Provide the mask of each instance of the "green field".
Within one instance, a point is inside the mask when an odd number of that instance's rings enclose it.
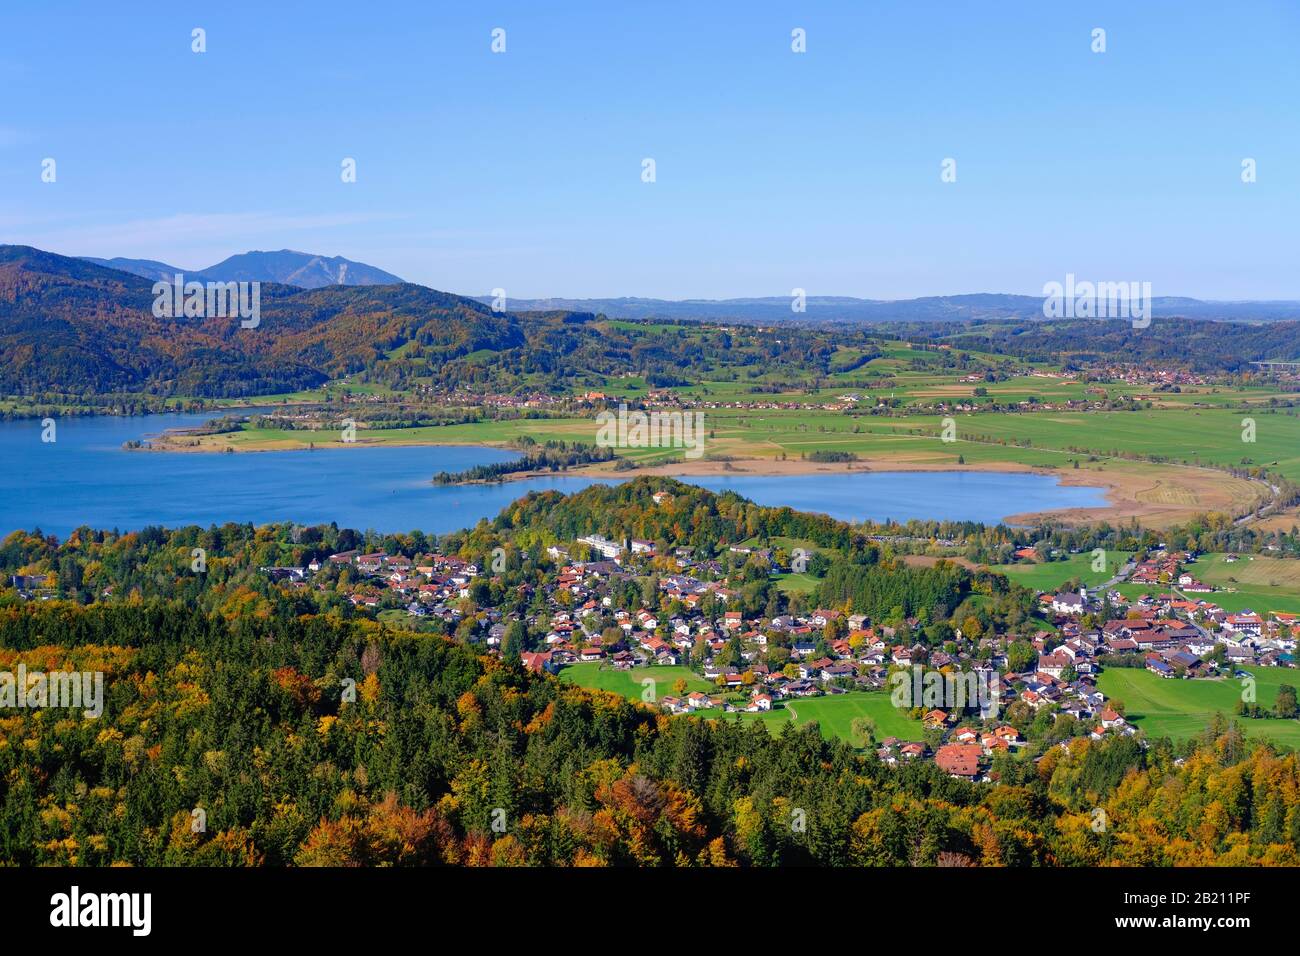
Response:
[[[887,691],[853,692],[845,694],[793,700],[777,704],[772,711],[760,714],[740,714],[740,720],[761,720],[770,731],[778,733],[785,723],[793,722],[798,728],[812,721],[817,721],[823,737],[830,739],[838,738],[854,744],[851,725],[854,718],[865,717],[875,722],[877,740],[892,736],[907,740],[920,740],[923,736],[923,727],[920,721],[909,719],[906,710],[894,706]],[[722,719],[734,719],[734,715],[724,715]]]
[[[907,718],[905,710],[894,707],[886,691],[825,696],[778,703],[771,712],[726,714],[720,712],[705,712],[702,716],[726,720],[758,720],[774,733],[789,721],[799,727],[811,721],[818,722],[822,735],[828,739],[839,738],[852,743],[852,721],[858,717],[868,717],[876,723],[878,738],[894,736],[910,740],[921,739],[923,728],[921,722]],[[588,688],[614,692],[639,703],[645,689],[641,682],[646,679],[654,679],[656,700],[673,693],[672,686],[679,677],[687,680],[688,691],[717,692],[717,688],[683,666],[656,666],[625,671],[614,670],[595,661],[566,666],[560,673],[560,679]]]
[[[1234,590],[1230,591],[1217,591],[1205,597],[1229,611],[1238,611],[1248,607],[1262,614],[1272,611],[1300,613],[1300,561],[1274,558],[1257,555],[1241,555],[1237,562],[1228,563],[1224,554],[1214,554],[1202,557],[1187,567],[1188,571],[1206,583]]]
[[[1230,678],[1185,680],[1165,679],[1144,670],[1111,667],[1103,672],[1097,686],[1111,700],[1124,703],[1127,718],[1150,736],[1167,736],[1178,739],[1193,737],[1205,730],[1216,711],[1231,720],[1243,692],[1241,681]],[[1289,746],[1300,746],[1300,720],[1237,719],[1244,733],[1252,737],[1265,737]],[[1277,668],[1249,668],[1256,680],[1256,703],[1269,708],[1275,703],[1278,688],[1282,683],[1300,688],[1300,671]]]
[[[815,578],[805,573],[783,573],[774,578],[777,586],[782,592],[789,593],[794,592],[808,594],[814,591],[820,582]]]
[[[679,679],[686,679],[688,692],[717,693],[719,688],[700,677],[686,667],[678,666],[655,666],[625,670],[617,670],[599,662],[583,662],[567,666],[560,673],[560,679],[591,689],[610,691],[634,701],[642,701],[647,686],[641,682],[652,679],[655,701],[666,695],[674,695],[673,685]]]
[[[830,741],[835,736],[853,743],[853,720],[858,717],[870,718],[876,725],[876,739],[894,736],[906,740],[919,740],[923,735],[922,723],[907,717],[907,710],[896,708],[885,691],[868,691],[821,697],[807,697],[802,700],[783,701],[766,714],[741,714],[741,718],[761,721],[773,732],[779,732],[784,725],[791,722],[798,728],[811,721],[818,722],[823,737]]]
[[[1026,587],[1045,592],[1054,591],[1067,581],[1078,577],[1085,586],[1094,587],[1111,579],[1132,556],[1132,552],[1109,551],[1106,555],[1105,569],[1099,572],[1091,570],[1094,560],[1091,552],[1070,555],[1064,560],[1035,563],[1031,562],[992,566],[990,570],[1004,574],[1011,580]]]

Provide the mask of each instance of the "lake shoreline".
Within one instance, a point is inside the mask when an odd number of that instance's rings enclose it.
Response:
[[[688,479],[694,477],[790,477],[891,472],[1032,474],[1054,477],[1062,487],[1085,487],[1101,490],[1106,504],[1088,507],[1066,506],[1050,509],[1021,511],[1002,516],[1003,523],[1026,526],[1052,521],[1068,525],[1135,520],[1156,528],[1185,521],[1191,513],[1223,510],[1214,503],[1216,484],[1224,481],[1222,473],[1189,465],[1161,464],[1158,474],[1147,463],[1115,461],[1086,464],[1079,468],[1056,468],[1006,461],[956,464],[950,461],[927,461],[914,458],[864,457],[850,463],[825,463],[796,458],[735,457],[727,460],[706,458],[644,464],[618,471],[610,461],[574,467],[563,471],[531,470],[449,484],[445,487],[495,485],[538,478],[625,479],[646,475]],[[322,432],[333,439],[309,447],[310,437],[251,442],[251,447],[240,447],[225,440],[225,434],[199,435],[191,428],[171,429],[152,439],[149,445],[132,450],[197,454],[221,454],[229,452],[302,451],[356,448],[412,447],[472,447],[519,453],[503,442],[429,442],[428,437],[367,439],[362,432],[354,442],[342,442],[335,432]],[[1204,501],[1192,507],[1188,499]]]
[[[1108,504],[1091,508],[1071,507],[1005,515],[1002,523],[1028,525],[1051,519],[1079,523],[1112,519],[1127,512],[1134,503],[1124,494],[1124,482],[1088,469],[1083,474],[1008,462],[958,465],[863,459],[849,463],[828,463],[797,459],[738,458],[726,460],[684,460],[617,470],[607,461],[555,471],[534,469],[506,474],[490,479],[470,479],[448,483],[444,487],[499,485],[542,478],[625,480],[641,476],[659,476],[682,479],[697,477],[803,477],[817,475],[903,473],[975,473],[1031,474],[1056,478],[1060,486],[1096,488],[1104,493]],[[341,442],[336,440],[309,448],[297,442],[287,447],[256,447],[228,452],[231,446],[169,444],[167,437],[192,434],[186,429],[165,433],[160,442],[130,450],[135,451],[198,454],[253,453],[396,447],[440,447],[439,443],[394,440]],[[518,451],[503,444],[484,442],[475,445],[443,442],[442,447],[479,447],[502,451]]]

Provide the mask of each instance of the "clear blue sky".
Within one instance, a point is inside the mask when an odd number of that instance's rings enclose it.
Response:
[[[979,291],[1034,293],[1070,272],[1087,279],[1151,281],[1153,293],[1220,298],[1300,298],[1300,6],[1297,2],[934,2],[645,3],[131,2],[5,3],[0,11],[0,238],[71,254],[157,258],[192,270],[244,250],[291,248],[358,259],[437,288],[478,295],[503,286],[511,297],[636,295],[675,298],[789,294],[790,290],[884,298]],[[190,52],[192,27],[207,29],[207,53]],[[340,182],[342,158],[357,159],[358,182]],[[807,53],[790,52],[792,28],[807,30]],[[1241,183],[1242,158],[1257,160],[1258,182]],[[493,27],[506,29],[507,53],[489,51]],[[57,160],[57,183],[40,182],[43,158]],[[642,158],[656,159],[657,183],[641,182]],[[957,183],[940,182],[940,163],[957,160]],[[1091,52],[1093,27],[1106,29],[1107,52]]]

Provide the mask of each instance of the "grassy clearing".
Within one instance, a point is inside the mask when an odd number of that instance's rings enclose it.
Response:
[[[923,729],[921,722],[908,718],[905,710],[894,707],[887,691],[859,692],[789,701],[778,704],[768,713],[756,714],[725,715],[723,719],[760,720],[771,732],[778,733],[785,724],[792,722],[798,728],[811,721],[817,721],[822,737],[828,739],[838,738],[857,745],[852,733],[852,721],[861,716],[875,722],[877,739],[893,736],[908,740],[922,739]]]
[[[674,685],[679,678],[687,682],[686,692],[716,693],[718,688],[701,678],[686,667],[676,666],[655,666],[625,670],[617,670],[597,662],[582,662],[565,667],[560,673],[560,679],[591,689],[610,691],[634,701],[642,701],[648,685],[642,683],[647,680],[653,681],[654,699],[675,694]]]
[[[807,594],[813,592],[820,583],[817,579],[805,573],[787,573],[779,575],[775,578],[777,586],[782,592]]]
[[[1093,571],[1094,558],[1091,552],[1067,556],[1065,560],[1036,563],[1021,563],[991,566],[990,570],[1004,574],[1011,580],[1026,587],[1042,591],[1054,591],[1067,581],[1078,577],[1085,586],[1093,587],[1111,579],[1132,556],[1132,552],[1111,551],[1106,553],[1106,561],[1102,571]]]

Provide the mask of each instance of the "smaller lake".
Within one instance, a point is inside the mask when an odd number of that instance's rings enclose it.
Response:
[[[1061,485],[1054,476],[1025,473],[975,472],[880,472],[793,476],[713,476],[681,479],[717,492],[732,491],[762,505],[826,514],[844,521],[924,520],[958,520],[995,524],[1012,514],[1072,508],[1104,507],[1108,504],[1104,488]]]
[[[537,478],[488,485],[434,486],[433,474],[511,459],[511,452],[479,447],[415,446],[224,454],[123,451],[121,444],[169,429],[196,426],[211,415],[172,414],[137,417],[64,418],[58,422],[57,442],[43,444],[39,420],[0,422],[0,538],[18,528],[65,536],[80,524],[100,529],[134,530],[149,525],[296,522],[302,524],[331,523],[362,530],[446,532],[472,526],[481,518],[493,518],[512,501],[534,490],[577,491],[595,482],[589,478]],[[980,472],[869,472],[769,477],[730,475],[682,479],[715,491],[729,490],[762,504],[828,514],[841,520],[932,518],[995,523],[1011,513],[1106,505],[1102,489],[1061,486],[1049,475]]]

